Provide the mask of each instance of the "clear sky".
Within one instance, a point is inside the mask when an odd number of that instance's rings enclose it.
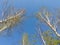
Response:
[[[15,30],[11,35],[12,36],[8,36],[4,34],[6,33],[2,34],[1,32],[0,39],[0,45],[19,45],[19,39],[20,41],[24,32],[25,34],[25,32],[28,33],[29,36],[33,36],[31,35],[35,34],[36,23],[37,23],[36,19],[33,17],[28,17],[28,19],[24,20],[23,24],[15,26],[16,27],[12,29]],[[8,2],[8,4],[13,5],[14,5],[15,8],[19,9],[20,8],[21,9],[25,9],[26,10],[26,14],[24,15],[31,16],[33,15],[40,10],[40,8],[44,6],[44,7],[48,7],[47,8],[52,10],[54,8],[60,8],[60,0],[13,0],[13,4],[11,0],[10,0]],[[3,1],[4,0],[0,0],[0,19],[1,17],[2,8],[3,4],[2,5]],[[38,39],[35,45],[43,45],[41,39],[39,41]],[[47,29],[47,27],[43,26],[43,29]],[[21,30],[21,31],[20,32],[20,30]],[[21,45],[21,42],[20,44]]]

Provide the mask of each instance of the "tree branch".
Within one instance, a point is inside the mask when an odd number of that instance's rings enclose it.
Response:
[[[0,21],[0,32],[6,29],[7,28],[8,28],[14,25],[18,22],[19,22],[19,19],[20,21],[23,16],[24,12],[24,10],[22,10],[14,16],[9,17],[6,19]]]
[[[47,21],[41,14],[37,14],[42,18],[39,19],[41,19],[53,30],[58,37],[60,37],[60,34],[58,33],[56,28],[49,22],[51,20]]]
[[[43,36],[40,28],[39,29],[38,33],[39,33],[42,39],[44,45],[46,45],[46,43]]]

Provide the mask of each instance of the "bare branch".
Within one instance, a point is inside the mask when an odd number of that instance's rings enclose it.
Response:
[[[0,28],[0,32],[6,29],[7,28],[8,28],[14,25],[18,22],[20,22],[18,21],[22,19],[20,18],[22,18],[25,11],[23,10],[22,10],[14,16],[8,17],[8,18],[1,21],[0,22],[0,26],[1,24]]]
[[[44,45],[46,45],[46,43],[43,36],[40,28],[38,29],[39,31],[38,32],[40,35]]]
[[[45,15],[46,18],[45,19],[43,15],[42,17],[41,11],[39,14],[38,12],[38,18],[42,19],[49,27],[53,30],[58,37],[60,37],[60,35],[57,31],[56,27],[55,26],[57,25],[53,25],[49,22],[52,22],[48,19],[50,18]],[[49,15],[48,12],[47,14]],[[47,21],[46,19],[47,17]],[[39,18],[39,16],[40,16],[40,17]]]

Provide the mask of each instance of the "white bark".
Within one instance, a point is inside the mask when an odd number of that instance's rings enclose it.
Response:
[[[41,19],[53,30],[58,37],[60,37],[60,35],[57,31],[56,26],[55,28],[56,25],[53,26],[50,22],[52,22],[48,19],[50,18],[48,16],[47,20],[41,15],[43,14],[37,14],[40,15],[40,19]],[[46,15],[45,14],[45,16],[46,16]]]
[[[14,16],[9,17],[6,19],[0,21],[0,25],[1,23],[0,28],[0,32],[6,29],[7,28],[8,28],[12,25],[14,25],[11,23],[16,22],[17,18],[16,20],[16,17],[20,19],[23,14],[24,14],[24,10],[20,10],[22,11],[18,13]]]
[[[40,28],[39,29],[38,33],[40,34],[40,35],[44,45],[46,45],[46,41],[45,41]]]

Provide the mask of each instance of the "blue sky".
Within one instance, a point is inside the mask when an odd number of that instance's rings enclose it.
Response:
[[[35,34],[35,30],[37,21],[34,17],[29,17],[28,19],[24,20],[23,24],[15,26],[16,27],[12,29],[15,30],[12,34],[11,36],[4,35],[6,36],[3,35],[6,33],[2,34],[1,33],[0,40],[0,45],[19,45],[18,42],[19,44],[19,40],[21,40],[23,33],[26,33],[24,32],[28,33],[29,36],[32,36],[32,34]],[[13,5],[14,5],[15,8],[20,9],[18,8],[22,9],[25,9],[26,10],[26,14],[24,15],[31,16],[35,14],[35,13],[39,11],[41,7],[44,7],[42,6],[49,8],[47,9],[51,9],[51,10],[56,8],[60,8],[60,4],[59,6],[60,2],[60,0],[13,0],[13,4],[12,2],[11,4],[12,1],[10,0],[8,0],[8,4]],[[3,4],[2,5],[3,1],[4,0],[0,0],[0,19],[1,17],[2,8]],[[43,45],[41,39],[39,40],[37,40],[36,45]],[[43,25],[43,29],[47,30],[46,29],[48,28]],[[21,31],[20,32],[20,30],[21,30]],[[20,43],[20,45],[21,45],[21,44]]]

